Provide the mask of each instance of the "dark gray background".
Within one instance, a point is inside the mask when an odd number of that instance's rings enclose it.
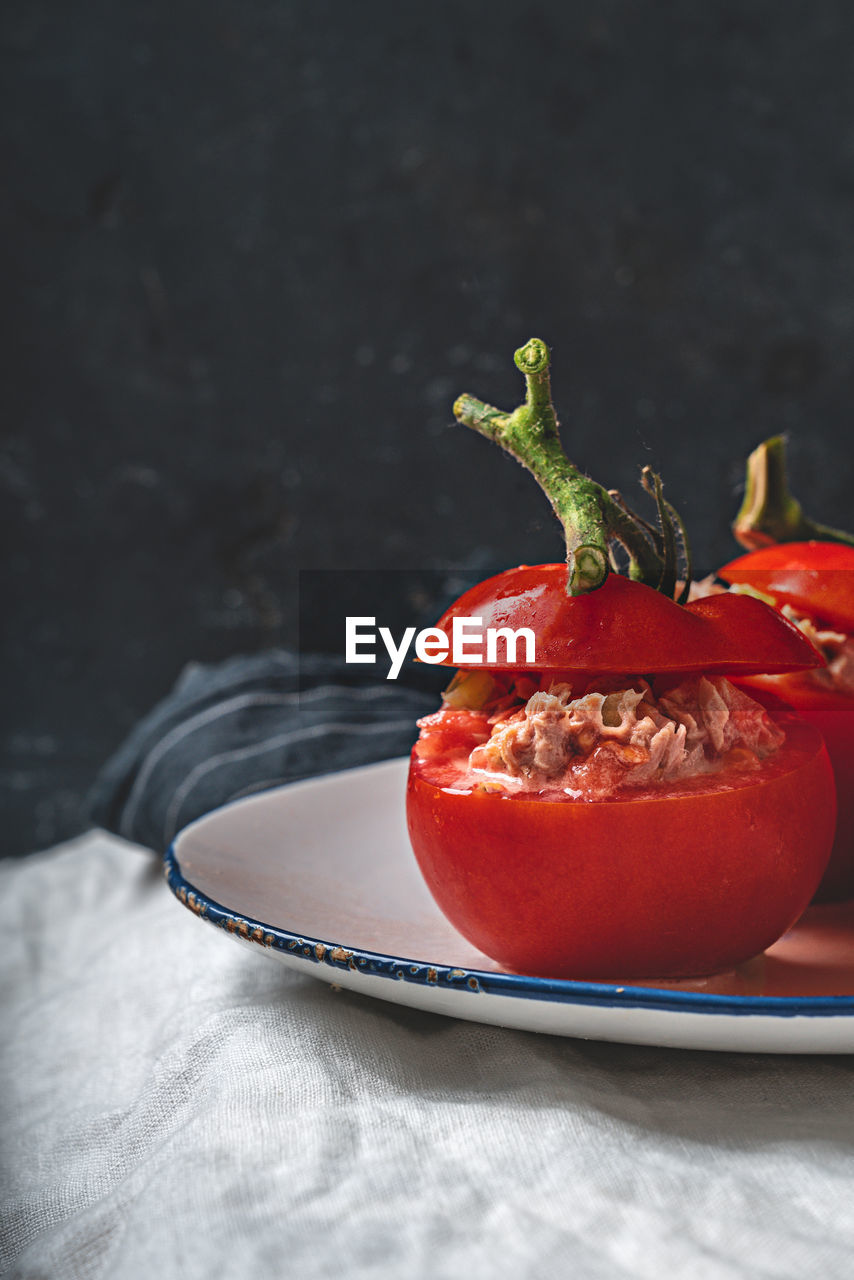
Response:
[[[296,641],[296,572],[301,568],[487,566],[561,557],[560,534],[532,481],[506,457],[451,422],[450,403],[464,389],[511,407],[521,390],[511,351],[535,333],[553,345],[555,393],[570,456],[602,481],[633,494],[639,464],[661,465],[671,498],[688,518],[701,568],[734,554],[728,531],[747,450],[768,432],[789,430],[798,490],[816,515],[852,525],[850,420],[854,372],[854,9],[846,3],[614,0],[580,3],[346,3],[17,0],[5,6],[2,37],[4,320],[2,489],[5,668],[2,781],[6,849],[23,851],[79,829],[81,800],[99,764],[187,663]]]

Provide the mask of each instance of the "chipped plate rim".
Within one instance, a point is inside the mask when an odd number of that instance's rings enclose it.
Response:
[[[184,906],[208,923],[241,940],[272,952],[333,984],[352,974],[471,997],[484,994],[504,1000],[521,1000],[590,1007],[657,1010],[670,1013],[769,1018],[845,1019],[854,1016],[854,994],[778,996],[708,992],[534,976],[444,965],[352,946],[345,938],[321,938],[296,933],[233,910],[197,888],[182,872],[177,849],[189,831],[227,809],[249,804],[263,796],[299,788],[334,785],[335,780],[406,762],[395,760],[299,781],[230,802],[196,820],[179,832],[164,855],[164,871],[170,890]],[[482,1018],[461,1006],[455,1016]],[[388,998],[404,1004],[409,1001],[389,992]]]

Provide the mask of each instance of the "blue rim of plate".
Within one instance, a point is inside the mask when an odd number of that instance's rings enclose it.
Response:
[[[639,1008],[673,1012],[784,1017],[834,1017],[854,1015],[854,995],[788,997],[720,994],[539,977],[451,967],[368,951],[341,943],[299,935],[232,911],[201,892],[182,875],[174,842],[164,854],[164,873],[170,889],[183,905],[206,921],[243,940],[300,959],[308,965],[326,965],[336,969],[447,990],[589,1006]]]

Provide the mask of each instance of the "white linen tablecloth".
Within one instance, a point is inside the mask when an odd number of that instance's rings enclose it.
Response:
[[[32,1278],[200,1278],[298,1274],[408,1278],[629,1277],[850,1277],[854,1268],[854,1115],[852,1059],[722,1055],[563,1040],[460,1022],[367,999],[288,970],[268,954],[244,948],[195,918],[171,897],[153,855],[98,832],[65,846],[0,868],[3,907],[2,1222],[0,1261],[5,1275]]]

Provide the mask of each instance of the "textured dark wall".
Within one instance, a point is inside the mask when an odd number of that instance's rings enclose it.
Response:
[[[533,484],[512,462],[451,422],[450,403],[462,389],[511,406],[521,390],[511,351],[534,332],[554,346],[554,388],[570,456],[600,479],[632,494],[639,463],[660,464],[705,568],[734,551],[727,532],[746,451],[766,433],[788,429],[800,493],[825,520],[852,524],[850,407],[854,385],[854,10],[847,4],[610,0],[582,3],[312,3],[14,0],[3,13],[4,442],[0,462],[6,647],[2,787],[9,850],[47,843],[78,828],[80,801],[97,765],[188,662],[295,640],[295,587],[298,568],[508,563],[560,557],[559,533]]]

